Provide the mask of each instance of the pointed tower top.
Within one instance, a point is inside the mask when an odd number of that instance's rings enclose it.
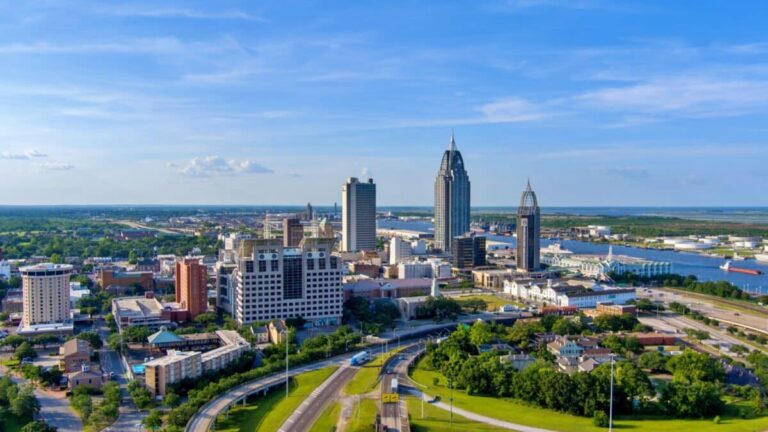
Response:
[[[526,189],[527,191],[531,191],[532,190],[530,182],[530,178],[527,179],[527,184]]]
[[[451,140],[449,148],[450,151],[456,151],[457,149],[455,141],[454,131],[452,128]]]

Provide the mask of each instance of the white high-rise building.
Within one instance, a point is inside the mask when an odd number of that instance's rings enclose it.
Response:
[[[350,177],[342,188],[342,251],[349,252],[365,250],[372,251],[376,250],[376,186],[370,178],[364,183],[360,182],[356,177]]]
[[[343,297],[341,260],[332,253],[335,240],[331,239],[305,238],[299,247],[284,247],[280,239],[241,240],[236,257],[236,267],[232,271],[233,301],[232,310],[235,320],[240,324],[296,317],[302,317],[315,326],[336,325],[341,322]]]
[[[390,254],[389,261],[390,265],[395,265],[402,261],[406,260],[412,256],[411,243],[398,237],[393,237],[390,241],[390,246],[389,250]]]
[[[30,266],[19,268],[22,279],[22,295],[23,309],[21,327],[28,327],[40,324],[53,324],[71,321],[70,308],[70,288],[69,279],[74,266],[63,264],[42,263]]]

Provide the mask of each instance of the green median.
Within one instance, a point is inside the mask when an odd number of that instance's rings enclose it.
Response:
[[[277,431],[280,427],[311,393],[327,379],[338,367],[332,366],[298,375],[291,379],[289,386],[289,394],[286,399],[283,385],[274,387],[265,396],[261,396],[250,399],[245,407],[241,405],[231,409],[228,416],[220,415],[216,423],[216,430],[220,432],[259,431]]]

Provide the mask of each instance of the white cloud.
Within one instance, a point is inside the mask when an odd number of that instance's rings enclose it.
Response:
[[[512,97],[479,106],[478,111],[482,112],[486,123],[498,123],[527,122],[540,120],[548,115],[542,108],[531,102],[525,99],[517,97]]]
[[[66,163],[56,162],[47,162],[36,165],[42,170],[45,171],[66,171],[74,169],[74,165]]]
[[[26,153],[29,157],[36,158],[44,158],[48,156],[47,154],[40,152],[34,149],[30,149],[32,150],[28,150]]]
[[[649,114],[663,114],[670,113],[691,116],[727,116],[740,115],[759,107],[768,106],[768,81],[756,80],[703,78],[689,77],[675,77],[668,79],[657,79],[629,86],[605,88],[585,93],[575,99],[593,107],[610,110],[639,112]]]
[[[193,177],[205,177],[252,174],[267,173],[272,173],[272,170],[250,160],[227,160],[219,156],[208,156],[204,157],[196,157],[186,163],[180,164],[171,162],[166,165],[182,175]]]
[[[265,21],[261,17],[245,12],[237,10],[219,11],[206,11],[182,8],[137,8],[113,8],[104,10],[105,13],[120,16],[135,17],[158,18],[179,18],[194,19],[217,20],[235,20],[258,21]]]
[[[25,153],[21,153],[3,152],[0,156],[0,158],[4,159],[21,160],[25,160],[30,158],[30,156]]]
[[[5,159],[23,160],[27,160],[33,158],[44,158],[48,156],[48,155],[39,151],[34,149],[30,149],[22,153],[6,152],[0,154],[0,158]]]

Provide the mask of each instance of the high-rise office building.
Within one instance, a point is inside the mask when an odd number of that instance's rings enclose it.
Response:
[[[538,204],[536,195],[531,188],[530,181],[528,181],[526,188],[521,197],[517,213],[518,217],[516,230],[517,236],[517,245],[516,249],[517,257],[517,268],[522,271],[531,272],[540,270],[540,209]]]
[[[360,182],[357,178],[353,177],[348,179],[342,188],[342,251],[376,251],[376,186],[370,177],[367,182]]]
[[[452,133],[450,147],[444,152],[439,171],[436,177],[434,192],[434,227],[435,247],[445,252],[450,252],[453,238],[464,234],[470,230],[470,183],[461,154],[457,149],[454,137]]]
[[[452,243],[452,250],[451,263],[453,267],[460,269],[465,269],[482,266],[486,265],[486,238],[482,236],[478,236],[471,234],[465,234],[465,235],[454,237]]]
[[[22,280],[22,303],[23,307],[22,318],[22,327],[28,327],[40,324],[48,324],[63,323],[71,320],[70,311],[70,290],[69,279],[74,266],[63,264],[42,263],[19,268]]]
[[[389,250],[389,265],[395,265],[406,260],[412,256],[411,243],[399,237],[394,236],[390,241]]]
[[[282,222],[283,232],[283,247],[295,247],[299,245],[304,236],[304,228],[300,220],[296,218],[284,218]]]
[[[180,308],[187,311],[187,318],[191,320],[202,313],[206,312],[208,307],[208,295],[207,286],[208,278],[206,266],[201,263],[197,258],[187,257],[176,263],[175,280],[175,298]]]
[[[312,205],[308,202],[307,204],[303,215],[303,219],[306,221],[310,221],[314,219],[315,213]]]
[[[341,259],[331,253],[334,246],[335,239],[305,238],[298,248],[284,248],[281,241],[266,239],[245,239],[240,241],[236,255],[236,267],[232,273],[234,293],[233,315],[239,324],[246,324],[257,321],[302,317],[316,326],[335,325],[341,322],[343,300]]]

